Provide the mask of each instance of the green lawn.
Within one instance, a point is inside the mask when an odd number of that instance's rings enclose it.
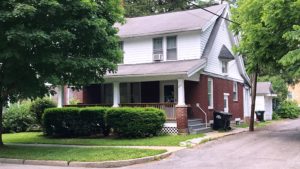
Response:
[[[263,122],[255,122],[254,126],[257,128],[261,128],[273,123],[275,121],[265,121]],[[236,126],[236,127],[241,128],[247,128],[250,126],[248,124],[244,123],[241,124]]]
[[[124,160],[138,158],[160,154],[166,152],[166,150],[153,150],[122,148],[78,148],[56,147],[37,147],[15,146],[5,146],[0,149],[0,158],[9,158],[31,160],[47,160],[70,161],[78,161],[87,162],[103,161],[120,160]]]
[[[111,146],[179,146],[180,142],[194,138],[203,137],[205,134],[187,135],[177,135],[171,136],[173,135],[158,136],[150,138],[132,139],[128,139],[106,138],[64,138],[66,139],[58,138],[48,138],[43,136],[42,133],[34,132],[27,132],[23,133],[9,134],[4,134],[3,137],[4,143],[25,143],[32,144],[36,143],[43,144],[54,144],[77,145],[88,145]]]

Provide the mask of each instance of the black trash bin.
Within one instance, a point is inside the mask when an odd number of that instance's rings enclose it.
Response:
[[[213,113],[214,117],[213,129],[216,130],[229,130],[231,129],[230,124],[230,120],[232,116],[232,114],[230,113],[220,112],[216,112],[216,111]]]
[[[255,114],[256,112],[256,117],[258,121],[264,122],[264,111],[256,111]]]

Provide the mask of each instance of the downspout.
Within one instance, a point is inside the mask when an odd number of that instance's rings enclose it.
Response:
[[[207,113],[201,108],[199,103],[196,103],[196,107],[200,109],[203,113],[205,116],[205,124],[206,128],[208,128],[208,124]]]

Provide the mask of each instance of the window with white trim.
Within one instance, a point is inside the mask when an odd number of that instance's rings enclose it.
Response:
[[[238,101],[238,84],[239,83],[235,82],[233,84],[233,99],[234,101]]]
[[[228,72],[228,62],[226,61],[221,61],[222,65],[222,73],[227,74]]]
[[[153,54],[163,54],[163,38],[161,37],[157,37],[159,38],[154,38],[153,41]]]
[[[209,78],[208,81],[208,108],[211,109],[213,108],[213,79]]]
[[[122,52],[122,57],[120,63],[124,63],[124,42],[122,41],[119,42],[119,47]]]
[[[177,40],[176,36],[171,36],[167,37],[167,60],[177,60]]]

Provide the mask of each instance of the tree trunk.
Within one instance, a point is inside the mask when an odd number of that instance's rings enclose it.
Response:
[[[251,115],[250,120],[249,131],[254,131],[254,123],[255,107],[256,94],[257,88],[257,79],[258,73],[258,69],[256,66],[256,69],[253,75],[252,86],[252,92],[251,97],[252,101],[251,106]]]
[[[0,102],[0,146],[3,146],[2,134],[3,128],[2,122],[3,120],[2,116],[3,114],[3,105],[1,101]]]

